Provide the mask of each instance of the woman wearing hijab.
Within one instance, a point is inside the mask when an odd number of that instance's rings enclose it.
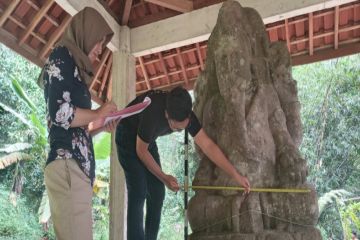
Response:
[[[57,239],[62,240],[87,240],[92,239],[92,187],[95,176],[95,163],[93,146],[91,136],[95,133],[90,133],[87,127],[89,123],[100,117],[104,117],[116,110],[116,105],[112,102],[106,103],[96,110],[91,110],[91,96],[88,88],[94,75],[92,63],[102,51],[113,35],[112,30],[103,18],[95,9],[85,8],[73,17],[63,36],[52,51],[43,68],[39,80],[39,85],[44,87],[49,135],[50,149],[45,169],[45,183],[48,194],[52,219]],[[112,122],[103,129],[109,131],[115,129],[116,123]]]

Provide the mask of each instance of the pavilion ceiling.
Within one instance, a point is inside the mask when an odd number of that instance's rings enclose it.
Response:
[[[270,41],[285,41],[291,54],[294,66],[360,52],[360,1],[355,1],[350,3],[268,24],[266,26]],[[71,16],[67,13],[53,0],[0,0],[0,38],[1,42],[39,66],[43,64],[50,51],[71,20]],[[207,41],[197,43],[160,52],[136,58],[136,90],[138,94],[151,89],[167,89],[178,85],[182,85],[190,89],[194,86],[195,80],[204,67],[206,59]],[[98,0],[120,25],[127,25],[131,28],[140,26],[221,2],[221,0]],[[93,83],[90,88],[95,101],[100,102],[111,98],[111,89],[112,79],[111,75],[112,61],[112,52],[108,49],[93,63],[96,71]]]

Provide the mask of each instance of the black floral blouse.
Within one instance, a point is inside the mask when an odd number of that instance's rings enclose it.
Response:
[[[50,150],[46,165],[57,159],[68,159],[72,158],[76,160],[81,169],[90,179],[93,185],[95,174],[95,164],[92,140],[87,128],[81,127],[70,128],[77,107],[85,109],[91,109],[91,95],[86,85],[81,79],[76,65],[71,53],[66,47],[58,46],[51,53],[45,64],[44,73],[44,93],[47,109],[47,118],[49,133],[48,139],[50,146]]]

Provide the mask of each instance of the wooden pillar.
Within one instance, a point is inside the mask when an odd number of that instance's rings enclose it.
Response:
[[[112,99],[117,105],[120,110],[135,97],[135,58],[130,53],[130,29],[126,26],[122,26],[120,32],[120,46],[119,50],[113,53],[112,80],[113,78],[112,87]],[[114,135],[112,139],[110,173],[110,202],[109,209],[110,213],[109,240],[126,240],[126,219],[127,205],[125,180],[124,173],[119,163],[116,150],[115,137]]]

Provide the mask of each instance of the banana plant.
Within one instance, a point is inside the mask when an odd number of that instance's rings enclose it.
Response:
[[[343,235],[343,239],[350,239],[352,227],[360,229],[360,217],[359,219],[360,211],[360,202],[354,202],[350,199],[349,200],[345,199],[353,194],[343,189],[335,189],[337,190],[332,190],[326,193],[321,197],[318,199],[319,209],[320,216],[330,205],[334,205],[338,213],[341,224]],[[354,200],[358,200],[355,197]],[[350,204],[346,203],[350,201]]]
[[[34,132],[36,137],[34,142],[30,143],[20,143],[10,144],[0,148],[0,152],[6,154],[5,156],[1,156],[0,161],[0,169],[5,168],[13,164],[17,164],[12,188],[10,195],[11,201],[16,206],[16,200],[17,196],[21,194],[21,191],[23,182],[23,178],[21,169],[22,167],[21,163],[26,160],[31,160],[34,158],[27,152],[31,152],[31,149],[35,149],[40,152],[45,156],[45,150],[47,143],[47,138],[46,140],[47,133],[46,129],[37,116],[38,116],[38,112],[35,105],[32,101],[28,96],[16,78],[12,77],[11,81],[11,85],[13,90],[15,94],[25,105],[30,110],[30,114],[25,115],[16,111],[16,110],[2,102],[0,102],[0,107],[5,111],[11,114],[20,121],[20,123],[25,125]]]
[[[17,97],[27,106],[31,113],[29,115],[25,116],[4,103],[0,102],[0,107],[14,116],[19,119],[21,123],[34,130],[36,136],[35,145],[39,147],[44,153],[47,145],[47,130],[39,119],[37,110],[34,103],[33,103],[17,80],[16,78],[12,78],[11,83],[12,88]],[[96,180],[95,181],[93,190],[97,197],[103,199],[107,198],[109,183],[108,175],[106,171],[110,166],[109,157],[110,159],[111,143],[111,135],[108,133],[102,133],[94,138],[94,151],[98,168]],[[0,152],[4,152],[9,154],[0,158],[0,169],[15,163],[19,164],[19,162],[25,160],[31,160],[31,155],[23,152],[25,150],[31,149],[34,145],[29,143],[16,143],[0,148]],[[43,193],[41,204],[38,210],[39,222],[44,225],[47,225],[51,216],[48,196],[46,190]],[[10,195],[12,203],[16,204],[16,195],[13,190]],[[16,179],[22,179],[15,175],[14,180],[13,189],[16,189],[19,181],[16,182]],[[17,165],[17,169],[20,168],[21,165]],[[15,171],[18,173],[22,171]]]

